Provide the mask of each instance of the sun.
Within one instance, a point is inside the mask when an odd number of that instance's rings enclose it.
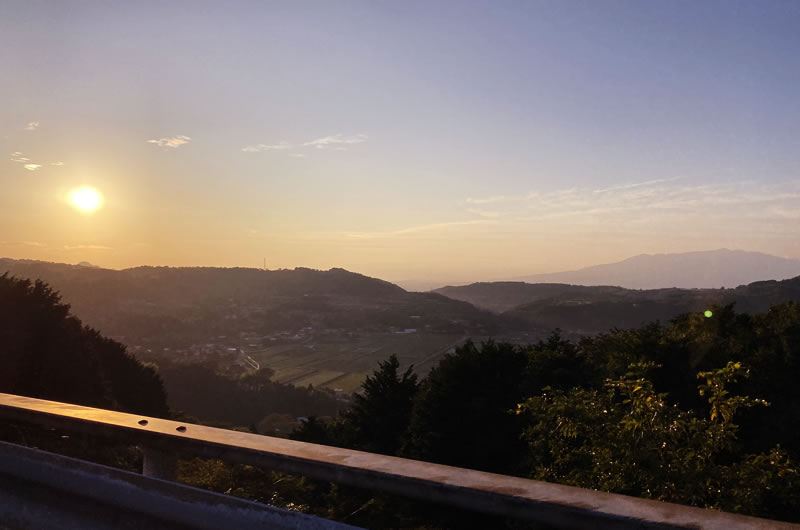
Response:
[[[69,198],[71,204],[80,211],[86,213],[92,213],[101,207],[102,203],[102,195],[95,189],[88,187],[84,187],[82,188],[76,189],[71,192]]]

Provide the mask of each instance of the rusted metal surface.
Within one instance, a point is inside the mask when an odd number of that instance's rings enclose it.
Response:
[[[165,420],[5,394],[0,394],[0,417],[117,438],[170,454],[205,457],[249,464],[428,501],[438,502],[471,510],[545,523],[564,528],[685,528],[730,530],[737,528],[762,529],[799,529],[800,525],[795,525],[560,485],[386,456]]]
[[[341,530],[356,528],[339,523],[186,486],[181,484],[152,478],[37,450],[0,442],[0,528],[27,528],[40,530],[69,529],[91,530],[130,529],[174,530],[205,529],[209,530],[228,529]]]

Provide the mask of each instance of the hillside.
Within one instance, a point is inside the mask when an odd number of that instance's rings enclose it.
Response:
[[[163,319],[157,327],[163,332],[174,332],[186,326],[210,332],[226,321],[225,327],[249,328],[260,331],[297,330],[310,326],[355,330],[379,330],[392,331],[417,328],[464,333],[482,333],[502,329],[502,320],[466,303],[434,293],[410,293],[391,283],[336,268],[326,271],[302,268],[275,271],[240,268],[199,268],[141,267],[122,270],[113,270],[33,261],[0,259],[0,274],[7,272],[14,276],[44,280],[62,294],[63,298],[81,318],[104,332],[114,335],[136,335],[137,324],[129,320]],[[232,326],[230,321],[241,321]]]
[[[306,386],[310,384],[352,390],[385,358],[396,353],[405,366],[414,363],[421,372],[429,369],[437,359],[467,337],[500,336],[514,326],[510,319],[436,293],[410,293],[391,283],[339,269],[325,271],[302,269],[269,271],[253,269],[143,267],[119,270],[20,260],[0,259],[0,274],[44,280],[63,295],[63,299],[83,321],[129,346],[132,352],[144,360],[204,364],[218,372],[237,375],[258,365],[275,370],[277,382]]]
[[[787,259],[756,252],[721,249],[719,250],[670,254],[640,255],[615,263],[592,266],[580,270],[527,276],[515,279],[528,283],[562,283],[578,285],[611,285],[636,289],[677,288],[707,288],[734,287],[758,281],[787,279],[800,275],[800,260]]]
[[[522,282],[481,282],[463,286],[448,286],[437,289],[433,292],[458,300],[466,301],[478,307],[499,313],[505,312],[522,305],[563,296],[575,296],[579,297],[590,296],[594,298],[605,296],[612,297],[628,290],[620,287],[604,286],[587,286],[550,283],[534,284]]]
[[[557,284],[529,284],[518,282],[479,283],[461,287],[448,287],[437,290],[441,294],[472,303],[477,306],[499,312],[505,316],[547,329],[559,328],[572,333],[598,333],[614,327],[621,328],[635,327],[653,320],[668,321],[681,313],[702,311],[714,305],[735,304],[738,311],[751,313],[765,311],[770,305],[786,301],[800,301],[800,276],[789,280],[756,282],[733,289],[667,289],[637,290],[602,286],[592,287]]]

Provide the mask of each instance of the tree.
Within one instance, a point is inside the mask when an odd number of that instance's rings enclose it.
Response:
[[[765,405],[764,401],[730,393],[728,387],[749,375],[741,363],[731,361],[723,368],[698,373],[703,382],[697,392],[709,403],[710,415],[706,419],[668,404],[664,393],[657,393],[647,374],[657,367],[651,363],[636,363],[622,378],[606,380],[604,391],[578,389],[568,392],[546,390],[542,395],[531,398],[518,406],[516,412],[528,422],[523,435],[530,448],[531,478],[665,501],[743,512],[759,516],[797,519],[800,508],[800,475],[788,455],[777,446],[767,455],[743,455],[737,446],[738,426],[732,421],[738,410]]]
[[[521,470],[524,447],[519,438],[519,419],[507,411],[523,398],[522,386],[527,360],[527,354],[517,346],[506,343],[486,342],[479,348],[469,340],[452,354],[445,356],[424,381],[415,401],[409,432],[403,451],[409,457],[445,464],[495,472],[514,474]]]
[[[545,387],[567,390],[576,387],[592,386],[602,379],[597,369],[586,355],[584,351],[569,341],[561,338],[560,330],[556,329],[546,341],[540,341],[527,349],[528,361],[525,372],[524,391],[530,394],[538,394]]]
[[[345,437],[344,445],[366,451],[392,455],[396,454],[402,444],[404,435],[409,426],[414,398],[418,389],[417,375],[413,373],[413,365],[404,372],[399,374],[399,361],[396,355],[392,355],[387,360],[380,363],[378,368],[372,375],[367,377],[362,386],[363,392],[354,395],[352,407],[342,414],[342,430]]]
[[[165,417],[168,413],[166,397],[161,379],[152,366],[145,365],[126,352],[125,346],[103,336],[94,329],[84,326],[79,319],[70,314],[68,305],[61,303],[59,295],[43,282],[12,278],[5,274],[0,277],[0,359],[4,367],[0,371],[0,391],[15,394],[155,416]]]

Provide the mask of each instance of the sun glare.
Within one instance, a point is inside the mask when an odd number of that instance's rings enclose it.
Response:
[[[96,211],[102,204],[102,196],[97,190],[87,187],[74,190],[70,194],[70,203],[77,209],[82,212],[89,213]]]

